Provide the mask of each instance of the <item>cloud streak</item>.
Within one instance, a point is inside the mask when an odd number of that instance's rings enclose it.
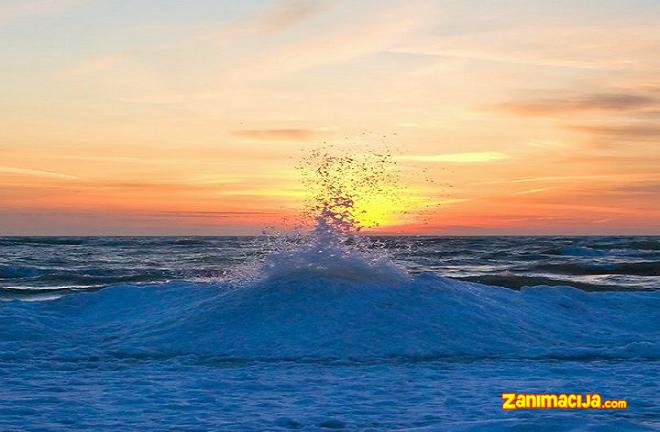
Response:
[[[228,218],[246,216],[271,216],[276,214],[275,212],[257,211],[161,211],[150,215],[157,217],[172,217],[195,218]]]
[[[623,141],[635,141],[652,142],[660,139],[660,127],[655,123],[652,124],[646,123],[640,124],[633,124],[617,126],[593,125],[595,126],[585,125],[579,125],[569,126],[570,129],[576,131],[607,139],[611,139]]]
[[[77,77],[84,76],[110,69],[126,60],[127,59],[127,55],[123,53],[112,53],[114,54],[109,54],[92,57],[75,66],[68,71],[69,74]]]
[[[507,102],[496,105],[496,109],[524,116],[537,116],[569,114],[588,111],[629,111],[652,107],[660,103],[660,100],[654,97],[644,95],[623,93],[605,93],[582,96],[562,98],[549,98],[515,102]]]
[[[605,26],[571,25],[533,27],[522,25],[493,31],[473,32],[456,35],[427,35],[399,46],[394,51],[422,55],[444,57],[452,57],[469,60],[528,65],[557,68],[569,68],[589,70],[649,69],[658,65],[657,47],[660,35],[657,25],[620,25],[614,30]]]
[[[331,25],[325,24],[309,32],[305,37],[284,42],[267,51],[256,52],[244,59],[242,57],[235,64],[234,69],[238,71],[241,81],[248,79],[259,79],[298,72],[317,67],[341,64],[363,56],[386,51],[413,29],[420,25],[424,18],[424,8],[405,4],[392,9],[384,8],[357,8],[353,20],[344,20],[330,17]]]
[[[257,140],[274,141],[305,141],[311,139],[317,135],[316,130],[291,128],[289,129],[253,129],[239,130],[232,132],[235,136]]]
[[[288,0],[278,4],[273,8],[269,10],[259,17],[257,25],[265,32],[278,32],[286,30],[302,22],[315,15],[321,9],[321,5],[318,1],[310,0]]]
[[[427,155],[408,155],[395,157],[398,160],[407,161],[424,162],[469,163],[478,163],[498,161],[509,159],[509,156],[503,153],[490,151],[492,152],[481,152],[459,153],[449,154]]]
[[[540,193],[548,191],[552,189],[553,188],[534,188],[536,189],[531,189],[513,193],[513,195],[524,195]]]
[[[27,176],[37,177],[58,178],[56,179],[74,180],[78,179],[78,177],[66,174],[48,171],[22,168],[4,166],[0,166],[0,174],[5,174]]]

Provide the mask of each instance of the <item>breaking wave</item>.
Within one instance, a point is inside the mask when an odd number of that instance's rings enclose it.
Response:
[[[309,206],[314,228],[309,232],[274,237],[263,260],[234,272],[228,278],[209,283],[180,282],[134,285],[144,279],[110,279],[116,285],[94,292],[69,294],[50,302],[7,302],[0,305],[0,359],[79,359],[106,356],[140,358],[190,356],[229,360],[277,360],[298,361],[321,360],[360,361],[395,359],[414,361],[442,358],[594,358],[659,358],[660,292],[587,292],[571,287],[538,286],[517,291],[494,286],[498,280],[483,280],[484,284],[453,280],[429,273],[411,274],[390,259],[386,251],[357,234],[366,219],[359,204],[365,195],[391,190],[379,182],[390,160],[382,154],[370,163],[315,153],[316,168],[312,171],[317,181]],[[41,276],[35,269],[1,267],[2,277]],[[595,249],[576,247],[561,249],[561,253],[596,257],[602,252]],[[626,264],[642,274],[653,272],[654,264]],[[548,280],[528,280],[525,285],[548,285]],[[573,272],[594,272],[594,268],[570,267]],[[202,241],[193,239],[180,242],[182,247]]]
[[[0,351],[3,358],[34,358],[43,355],[72,359],[103,355],[130,357],[210,356],[221,359],[266,360],[335,360],[358,361],[398,358],[410,361],[452,357],[539,358],[660,358],[658,336],[660,317],[660,292],[623,293],[617,292],[591,293],[568,287],[535,287],[519,291],[453,280],[425,273],[408,280],[369,279],[370,269],[357,270],[354,266],[350,271],[321,275],[315,270],[297,271],[270,277],[250,286],[175,283],[143,287],[117,286],[92,293],[68,295],[54,302],[4,304],[0,321]]]

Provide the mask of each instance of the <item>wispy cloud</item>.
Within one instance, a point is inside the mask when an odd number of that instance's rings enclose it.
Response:
[[[656,197],[660,196],[660,181],[650,181],[646,182],[641,182],[618,186],[620,187],[615,188],[613,192],[617,192],[633,196],[643,196]]]
[[[413,122],[400,122],[396,124],[397,126],[405,128],[418,128],[421,126],[417,123]]]
[[[216,192],[217,195],[226,196],[238,196],[261,197],[276,197],[301,198],[307,196],[307,193],[303,190],[295,190],[294,188],[286,189],[263,188],[263,189],[252,188],[250,189],[235,189]]]
[[[428,35],[401,45],[394,51],[443,57],[455,57],[461,59],[562,68],[591,69],[635,69],[648,68],[658,64],[657,45],[660,40],[660,31],[656,25],[641,25],[621,26],[616,27],[580,25],[546,26],[537,27],[521,26],[491,31],[473,32],[451,36]]]
[[[274,215],[277,213],[262,211],[160,211],[151,215],[157,217],[172,217],[195,218],[228,218],[244,216],[265,216]]]
[[[211,185],[188,184],[184,183],[152,182],[116,182],[110,181],[108,182],[99,182],[91,184],[95,189],[103,189],[114,190],[138,193],[155,193],[159,192],[164,193],[191,192],[198,192],[207,189],[211,189]]]
[[[235,64],[235,68],[241,71],[241,78],[253,77],[261,79],[265,76],[296,72],[315,67],[340,64],[365,55],[386,51],[397,43],[407,34],[423,22],[425,9],[418,4],[405,4],[394,8],[370,8],[357,12],[353,20],[334,20],[332,25],[325,25],[313,30],[304,38],[287,42],[265,52],[259,53]]]
[[[293,128],[289,129],[260,129],[238,130],[233,132],[234,135],[245,138],[260,140],[285,141],[289,140],[298,141],[303,141],[308,140],[316,136],[317,132],[311,129],[300,129]]]
[[[3,174],[20,175],[24,176],[45,177],[62,179],[73,180],[78,179],[78,177],[71,175],[48,171],[22,168],[14,167],[0,166],[0,174],[5,173]]]
[[[445,199],[434,201],[431,205],[443,206],[465,202],[470,201],[470,199],[466,198],[448,198],[450,199]]]
[[[83,76],[109,69],[119,64],[127,59],[127,55],[124,53],[114,53],[110,54],[100,55],[88,59],[68,70],[68,74],[75,76]]]
[[[524,195],[540,193],[548,191],[552,189],[553,188],[534,188],[536,189],[531,189],[518,192],[515,192],[514,195]]]
[[[265,33],[273,33],[283,31],[303,22],[318,13],[323,7],[318,0],[285,0],[276,3],[270,8],[242,20],[228,28],[224,28],[220,35],[223,40],[239,39],[248,36],[256,37]],[[122,52],[112,52],[91,57],[70,68],[64,72],[75,77],[85,76],[110,69],[125,62],[134,56],[139,56],[141,52],[147,52],[153,49],[163,49],[163,44],[148,46],[137,46],[130,50]],[[182,95],[164,95],[145,97],[132,97],[124,100],[128,102],[154,104],[167,104],[181,102]],[[61,3],[61,6],[89,0],[58,0],[42,1],[41,9],[50,4]],[[214,38],[218,36],[217,32],[211,32],[210,36]],[[0,9],[0,23],[2,18],[2,9]]]
[[[315,15],[321,8],[321,3],[314,0],[287,0],[277,4],[271,9],[262,14],[257,21],[258,26],[263,30],[267,32],[277,32],[285,30],[298,24]]]
[[[645,95],[624,93],[605,93],[601,94],[596,94],[562,98],[543,98],[534,100],[507,102],[499,104],[495,108],[516,114],[529,116],[558,115],[587,111],[628,111],[651,107],[660,104],[660,100],[655,97]]]
[[[436,162],[459,163],[479,163],[504,160],[509,158],[509,156],[503,153],[497,152],[472,152],[468,153],[441,154],[435,155],[413,155],[397,156],[396,159],[399,160],[421,162]]]
[[[655,123],[642,123],[640,124],[634,124],[618,126],[594,125],[595,126],[585,125],[580,125],[570,126],[569,128],[576,131],[586,133],[598,137],[609,139],[632,141],[644,141],[653,142],[660,139],[660,127]]]
[[[604,182],[619,181],[646,181],[650,179],[654,179],[660,177],[656,174],[642,173],[631,173],[629,174],[621,174],[569,175],[546,176],[530,177],[522,177],[513,179],[499,180],[485,182],[482,184],[497,184],[520,183],[543,182],[572,182],[574,181],[585,182],[606,181]]]

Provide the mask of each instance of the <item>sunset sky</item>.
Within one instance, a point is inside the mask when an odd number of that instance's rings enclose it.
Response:
[[[660,234],[660,2],[656,0],[460,1],[325,1],[303,0],[262,1],[170,0],[2,0],[0,10],[0,235],[136,235],[253,234],[299,213],[305,193],[294,167],[308,149],[329,145],[358,152],[382,148],[393,152],[407,195],[405,213],[384,217],[381,232],[438,234]]]

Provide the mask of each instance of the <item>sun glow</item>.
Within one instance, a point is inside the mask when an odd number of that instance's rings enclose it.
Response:
[[[355,203],[354,215],[358,225],[367,228],[372,228],[396,224],[400,222],[403,214],[408,210],[402,199],[393,199],[392,196],[399,195],[403,192],[392,187],[386,192],[368,197]]]
[[[305,158],[299,168],[302,175],[302,180],[308,191],[307,213],[312,219],[323,218],[328,223],[342,230],[355,231],[399,223],[403,214],[411,210],[414,201],[402,185],[396,163],[388,152],[380,153],[367,153],[356,156],[349,156],[328,152],[324,150],[314,150]]]

